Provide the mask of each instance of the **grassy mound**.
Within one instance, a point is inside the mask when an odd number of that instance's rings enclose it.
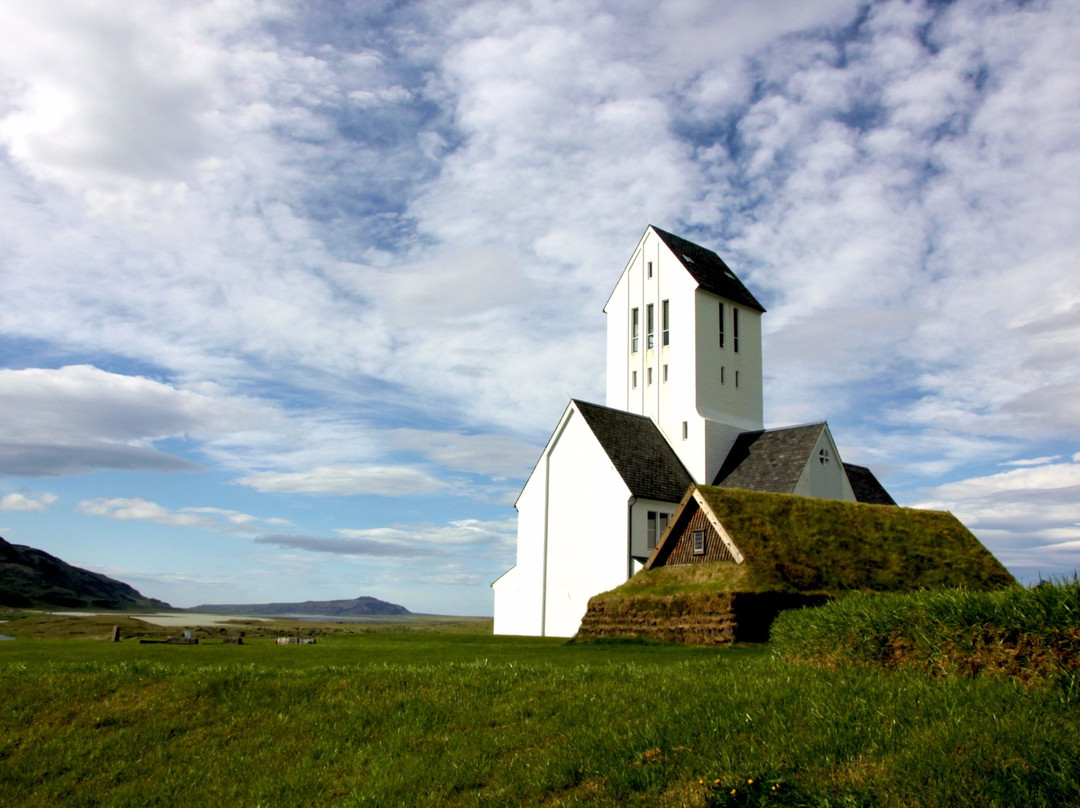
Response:
[[[823,603],[828,596],[815,593],[806,594],[772,589],[748,565],[727,561],[642,570],[620,587],[592,598],[576,638],[583,640],[612,639],[675,642],[696,645],[720,645],[735,642],[762,642],[768,639],[769,626],[780,611]]]
[[[833,593],[856,589],[888,591],[961,586],[979,589],[996,589],[1016,582],[996,558],[951,513],[701,486],[697,488],[746,558],[746,564],[751,570],[746,582],[755,591],[787,591]]]
[[[1015,587],[993,592],[949,589],[904,593],[849,593],[818,609],[782,614],[773,625],[772,639],[778,653],[788,661],[802,661],[831,668],[846,663],[890,669],[913,667],[936,675],[1007,675],[1029,683],[1071,679],[1080,674],[1080,579],[1057,584],[1044,584],[1031,589]]]

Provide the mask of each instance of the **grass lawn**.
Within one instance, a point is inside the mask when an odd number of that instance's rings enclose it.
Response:
[[[28,639],[0,643],[0,804],[24,806],[281,805],[562,805],[1057,806],[1080,804],[1080,693],[1067,685],[1029,689],[1007,678],[934,678],[912,671],[885,673],[848,666],[830,670],[782,662],[768,646],[720,649],[624,644],[586,645],[548,639],[492,637],[483,633],[427,631],[366,630],[321,636],[316,645],[280,646],[261,636],[234,647],[207,640],[196,646],[144,645],[131,638],[115,644],[98,639]]]

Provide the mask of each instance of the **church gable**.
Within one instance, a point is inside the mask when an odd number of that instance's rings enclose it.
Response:
[[[794,493],[825,427],[823,422],[795,427],[745,432],[738,437],[713,484],[721,487],[780,493]]]

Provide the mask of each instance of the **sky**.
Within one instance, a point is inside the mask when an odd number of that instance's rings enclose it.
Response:
[[[869,465],[900,504],[951,510],[1025,583],[1080,570],[1080,8],[1075,2],[781,0],[312,2],[283,0],[0,0],[0,536],[121,580],[174,605],[380,597],[420,613],[491,614],[493,581],[515,563],[516,497],[570,397],[604,403],[604,302],[649,223],[717,251],[763,303],[766,426],[827,420],[845,461]]]

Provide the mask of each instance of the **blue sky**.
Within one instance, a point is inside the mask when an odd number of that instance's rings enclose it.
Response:
[[[0,535],[123,580],[174,605],[378,596],[423,612],[490,614],[490,582],[514,563],[515,497],[569,396],[603,402],[603,304],[647,223],[719,251],[765,305],[766,424],[778,426],[828,419],[845,460],[871,466],[901,504],[951,509],[1024,581],[1073,573],[1080,564],[1080,15],[1075,2],[849,2],[838,0],[618,2],[340,2],[0,0]]]

